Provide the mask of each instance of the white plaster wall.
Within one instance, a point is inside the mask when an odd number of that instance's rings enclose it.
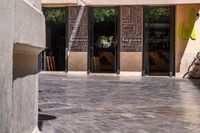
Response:
[[[38,107],[37,103],[38,97],[38,89],[37,54],[45,47],[45,23],[44,18],[41,12],[41,4],[39,0],[0,0],[0,17],[1,15],[0,24],[0,133],[35,133],[39,132],[37,129],[37,123]]]

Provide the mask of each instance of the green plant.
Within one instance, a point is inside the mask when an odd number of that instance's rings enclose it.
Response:
[[[93,18],[96,23],[108,21],[106,20],[115,20],[113,19],[116,14],[115,9],[113,8],[94,8],[93,11]]]
[[[64,21],[65,15],[65,10],[63,9],[50,8],[46,8],[42,10],[44,11],[43,12],[47,23],[55,23],[56,24],[65,23],[65,19]]]
[[[169,8],[155,7],[149,7],[147,10],[147,11],[149,22],[154,22],[152,23],[160,22],[158,23],[162,22],[166,22],[169,21],[170,12]]]

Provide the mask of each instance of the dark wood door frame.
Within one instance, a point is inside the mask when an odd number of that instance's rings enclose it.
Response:
[[[169,75],[170,77],[175,76],[175,6],[170,6],[170,58]],[[146,30],[147,27],[148,29],[148,24],[146,24],[145,19],[146,19],[145,14],[146,16],[145,11],[149,6],[144,6],[143,13],[144,22],[143,23],[143,53],[142,74],[144,76],[149,74],[149,59],[148,55],[149,51],[148,44],[148,38],[149,34]]]
[[[87,63],[87,72],[89,75],[92,71],[93,73],[93,66],[92,59],[93,49],[92,45],[93,41],[93,36],[92,38],[93,32],[92,34],[93,30],[92,28],[93,24],[92,19],[92,14],[91,16],[93,8],[97,8],[95,7],[88,7],[88,46]],[[116,9],[117,13],[117,25],[116,29],[117,31],[117,35],[116,39],[117,38],[116,42],[117,44],[116,53],[115,72],[116,74],[120,74],[120,19],[121,13],[119,5],[118,7],[112,7]],[[104,6],[102,7],[96,7],[99,8],[105,8],[108,6]],[[109,6],[107,7],[111,7],[113,6]]]
[[[175,8],[175,6],[171,6],[173,7],[170,7],[170,26],[171,24],[170,29],[170,66],[169,75],[170,77],[175,76],[175,11],[176,13]]]
[[[91,61],[92,63],[91,59],[92,55],[90,54],[92,54],[91,49],[92,51],[91,46],[92,41],[93,43],[92,39],[91,34],[92,36],[92,29],[91,24],[92,26],[92,22],[91,19],[92,21],[91,16],[91,7],[88,7],[88,44],[87,59],[87,72],[89,75],[92,71],[91,68],[92,70],[92,65]]]
[[[117,12],[117,49],[116,56],[117,54],[116,65],[116,74],[118,74],[119,76],[120,72],[120,48],[121,44],[120,46],[121,38],[120,40],[121,36],[120,37],[121,33],[121,9],[119,5],[117,8],[116,6]]]
[[[149,67],[148,63],[149,65],[148,61],[149,63],[148,56],[148,50],[149,52],[148,44],[148,40],[149,32],[146,31],[146,30],[148,27],[148,23],[144,22],[149,20],[144,20],[148,18],[146,18],[146,11],[148,7],[146,6],[144,6],[143,11],[143,59],[142,63],[143,61],[142,66],[142,76],[147,75],[145,74],[149,73]]]
[[[69,48],[68,50],[70,37],[69,32],[70,34],[69,29],[69,7],[66,7],[65,22],[65,26],[66,24],[65,29],[65,46],[66,44],[65,51],[65,71],[67,74],[68,70],[68,52]]]

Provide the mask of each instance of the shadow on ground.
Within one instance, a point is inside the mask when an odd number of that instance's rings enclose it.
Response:
[[[198,88],[199,92],[200,90],[200,79],[189,79],[193,84],[194,85]]]
[[[38,127],[40,131],[41,131],[44,120],[45,121],[53,120],[57,118],[57,117],[50,115],[43,114],[39,114],[38,117]]]

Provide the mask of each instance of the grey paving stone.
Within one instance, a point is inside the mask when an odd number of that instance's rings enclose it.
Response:
[[[62,74],[43,74],[45,73],[39,75],[39,105],[41,118],[39,118],[39,126],[43,133],[200,133],[200,80],[192,80],[163,77],[139,77],[107,75],[84,75]],[[42,116],[46,116],[43,119]]]

